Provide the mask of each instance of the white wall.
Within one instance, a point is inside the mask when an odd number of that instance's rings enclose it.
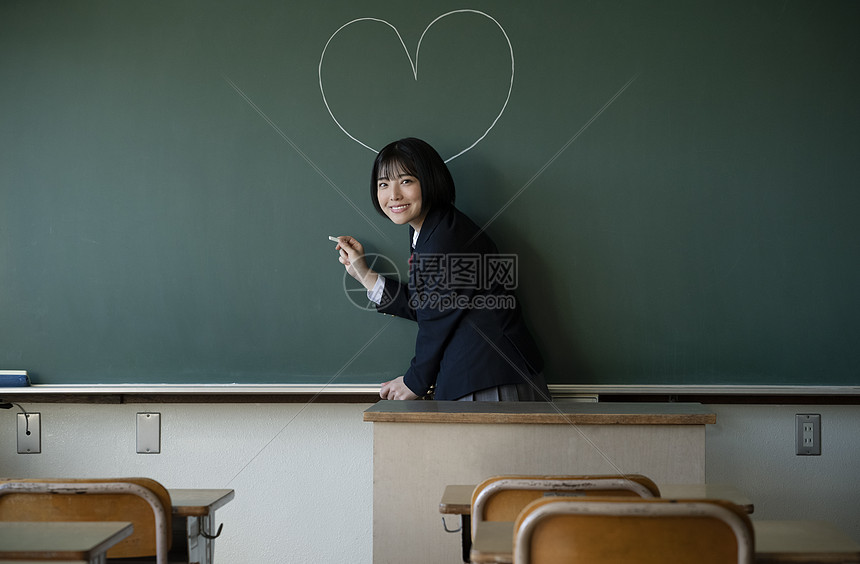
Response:
[[[732,483],[746,493],[755,503],[754,519],[807,519],[832,521],[860,543],[860,406],[774,406],[716,405],[711,407],[717,413],[717,423],[707,427],[706,481]],[[802,413],[821,413],[822,452],[821,456],[799,456],[795,454],[795,415]]]
[[[361,419],[368,404],[25,404],[26,410],[42,413],[42,454],[16,455],[16,408],[0,412],[0,476],[54,477],[59,476],[149,476],[170,487],[235,488],[236,498],[215,515],[225,526],[216,546],[217,562],[232,564],[259,562],[370,562],[372,557],[372,427]],[[834,522],[860,543],[860,406],[778,406],[714,405],[718,423],[707,427],[707,481],[733,483],[755,502],[754,519],[824,519]],[[819,412],[822,416],[822,456],[804,457],[794,455],[794,414]],[[162,413],[162,453],[157,455],[135,454],[135,413],[145,411]],[[418,555],[409,554],[410,561],[419,562]],[[458,535],[451,535],[451,543],[458,543]]]
[[[42,413],[42,454],[17,455],[15,428],[17,408],[0,412],[0,475],[7,477],[87,477],[144,476],[154,478],[169,488],[233,488],[236,497],[216,513],[216,521],[224,523],[222,537],[216,541],[216,562],[234,564],[269,562],[371,562],[372,550],[372,426],[361,419],[368,404],[287,404],[133,404],[121,405],[23,404],[26,410]],[[147,411],[161,412],[162,452],[156,455],[140,455],[135,452],[135,413]]]

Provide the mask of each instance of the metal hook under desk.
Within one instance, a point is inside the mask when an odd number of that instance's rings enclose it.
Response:
[[[219,525],[219,526],[214,536],[206,532],[203,528],[203,523],[200,523],[200,535],[207,539],[215,539],[219,537],[222,531],[223,527],[223,523]]]
[[[462,529],[462,522],[461,520],[461,525],[459,528],[452,530],[447,527],[447,524],[445,520],[445,516],[442,516],[442,521],[445,532],[450,533],[456,533],[461,531]]]

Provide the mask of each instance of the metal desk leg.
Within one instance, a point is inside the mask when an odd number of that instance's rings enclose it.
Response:
[[[470,515],[461,515],[461,533],[462,555],[463,562],[467,563],[471,562],[470,556],[471,544],[471,522]]]
[[[201,525],[204,532],[202,536],[204,557],[201,560],[201,564],[212,564],[214,561],[214,540],[216,536],[214,524],[215,523],[214,511],[208,515],[201,517]]]
[[[188,562],[191,564],[211,564],[210,551],[206,545],[212,542],[201,534],[201,526],[206,527],[205,521],[206,517],[198,517],[192,516],[187,518],[186,525],[186,529],[188,553]]]

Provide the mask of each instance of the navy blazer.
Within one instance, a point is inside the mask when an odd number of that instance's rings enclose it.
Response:
[[[476,391],[500,385],[524,383],[524,378],[542,371],[543,360],[525,324],[520,307],[512,290],[516,286],[515,256],[499,255],[495,243],[464,214],[452,206],[429,211],[423,223],[410,263],[408,284],[386,278],[384,294],[377,311],[418,321],[418,333],[414,358],[404,376],[405,385],[420,397],[434,389],[435,400],[452,400]],[[513,279],[488,271],[488,261],[514,268]],[[410,244],[415,233],[410,226]]]

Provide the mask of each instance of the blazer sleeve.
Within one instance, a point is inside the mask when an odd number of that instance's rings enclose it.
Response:
[[[476,290],[465,288],[452,288],[447,282],[445,270],[432,265],[438,254],[422,255],[416,254],[409,286],[405,288],[407,305],[418,323],[418,333],[416,341],[415,355],[404,377],[404,384],[418,396],[425,396],[435,384],[445,351],[458,327],[469,313],[469,309],[457,301],[470,300]]]
[[[409,290],[408,285],[389,278],[385,277],[385,284],[380,304],[376,306],[378,312],[412,320],[417,321],[416,310],[410,306]]]
[[[408,319],[419,322],[415,353],[408,369],[404,375],[404,384],[414,393],[420,397],[427,395],[435,384],[444,349],[454,328],[458,322],[462,312],[454,308],[443,309],[436,307],[413,307],[422,303],[421,299],[429,294],[425,291],[410,291],[409,285],[386,278],[381,302],[377,307],[378,312]],[[424,289],[420,283],[418,288]],[[435,292],[434,296],[441,295]]]
[[[444,352],[450,341],[455,329],[465,315],[465,310],[456,308],[441,309],[425,308],[420,308],[417,312],[419,324],[415,355],[412,360],[409,368],[404,375],[404,384],[418,396],[423,396],[429,393],[435,384]]]

